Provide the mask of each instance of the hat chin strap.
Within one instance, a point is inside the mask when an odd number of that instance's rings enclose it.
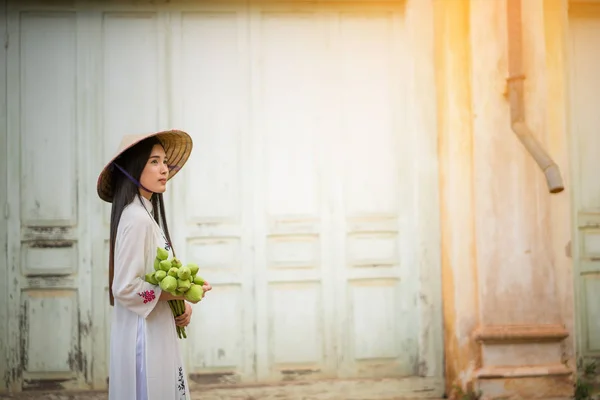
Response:
[[[141,188],[150,193],[155,193],[150,190],[146,188],[139,182],[134,178],[126,171],[120,166],[118,164],[114,163],[113,163],[127,178],[137,186]]]

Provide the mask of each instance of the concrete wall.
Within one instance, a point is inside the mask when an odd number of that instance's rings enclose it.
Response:
[[[454,384],[482,389],[486,396],[565,397],[571,393],[570,373],[574,365],[574,318],[571,261],[566,252],[571,237],[570,224],[566,80],[567,75],[565,38],[568,19],[568,3],[563,0],[523,0],[522,5],[526,118],[536,137],[560,166],[566,189],[560,194],[549,194],[542,172],[511,130],[506,80],[509,75],[505,0],[435,0],[435,40],[437,71],[442,234],[443,285],[447,389],[451,391]]]

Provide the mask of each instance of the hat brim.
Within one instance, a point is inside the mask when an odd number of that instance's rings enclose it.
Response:
[[[133,147],[142,141],[151,137],[157,137],[165,151],[169,166],[169,173],[168,180],[174,177],[186,163],[191,153],[193,146],[193,142],[190,136],[186,132],[179,130],[167,130],[140,136],[126,146],[120,148],[116,155],[105,165],[98,178],[97,185],[97,192],[99,197],[108,203],[112,203],[114,191],[112,179],[112,170],[111,166],[116,159],[127,150]]]

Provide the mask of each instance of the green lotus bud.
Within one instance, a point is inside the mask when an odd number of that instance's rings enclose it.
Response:
[[[163,248],[157,247],[157,258],[162,261],[167,259],[169,254],[168,251]]]
[[[205,285],[205,281],[202,277],[198,276],[196,276],[193,281],[195,285],[197,285],[201,286]]]
[[[153,273],[149,273],[145,275],[145,281],[154,285],[158,285],[158,281],[155,278],[154,274]]]
[[[204,292],[201,286],[199,285],[192,285],[188,291],[184,294],[185,299],[189,301],[194,303],[198,302],[202,299]]]
[[[171,276],[167,276],[161,280],[160,285],[161,289],[167,292],[172,293],[177,289],[177,279]]]
[[[180,268],[182,265],[181,261],[177,258],[173,258],[172,261],[172,266],[178,268]]]
[[[176,278],[178,277],[178,273],[179,269],[174,267],[173,267],[168,270],[168,275]]]
[[[157,258],[155,258],[154,263],[154,270],[157,271],[161,269],[160,266],[160,262],[161,260]]]
[[[164,260],[160,262],[160,269],[161,269],[166,272],[172,267],[172,262],[169,260]]]
[[[167,273],[165,271],[161,270],[154,272],[154,276],[157,281],[160,282],[167,276]]]
[[[195,277],[199,269],[199,267],[197,264],[191,263],[186,266],[190,269],[191,276]]]
[[[178,281],[178,290],[182,292],[186,292],[191,286],[191,282],[189,280],[185,279],[186,280],[180,279]]]
[[[179,290],[175,290],[173,293],[173,295],[181,297],[184,296],[184,292],[183,292]]]
[[[186,267],[180,267],[178,271],[178,278],[182,280],[187,280],[190,278],[191,274],[190,268]]]

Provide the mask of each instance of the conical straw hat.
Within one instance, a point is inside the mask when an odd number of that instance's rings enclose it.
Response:
[[[187,161],[191,153],[193,145],[191,137],[185,132],[178,130],[169,130],[147,134],[137,134],[124,136],[116,153],[103,169],[98,177],[97,186],[97,192],[100,198],[105,201],[111,203],[113,196],[113,187],[112,164],[123,152],[132,147],[141,141],[150,137],[156,136],[164,148],[169,165],[169,179],[175,176]]]

